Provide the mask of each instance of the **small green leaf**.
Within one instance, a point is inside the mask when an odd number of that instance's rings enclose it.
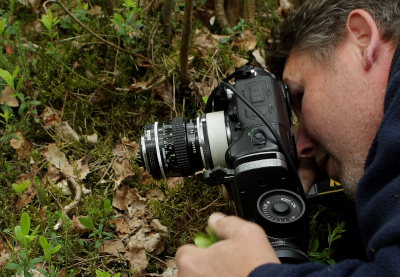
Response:
[[[112,208],[111,201],[109,199],[105,199],[104,202],[104,211],[106,215],[108,215],[112,212]]]
[[[19,264],[13,263],[9,263],[5,266],[7,267],[5,268],[16,271],[20,266]]]
[[[21,230],[22,234],[26,236],[29,234],[31,223],[29,215],[25,211],[21,216],[20,222]]]
[[[201,248],[206,248],[219,241],[219,239],[216,235],[214,231],[212,231],[208,226],[206,229],[207,234],[201,233],[197,234],[194,239],[194,241],[195,245]]]
[[[56,245],[55,247],[51,249],[51,254],[55,254],[56,253],[60,250],[62,246],[60,245]]]
[[[6,70],[0,69],[0,77],[4,79],[4,80],[7,84],[10,87],[15,90],[14,84],[14,80],[11,74]]]
[[[20,195],[22,195],[23,192],[28,188],[30,184],[30,180],[26,180],[20,183],[16,183],[12,184],[13,189]]]
[[[94,220],[90,217],[83,217],[79,218],[80,223],[86,228],[90,230],[94,230],[95,229],[93,221]]]
[[[205,104],[207,103],[209,97],[207,96],[203,96],[202,99]]]
[[[42,248],[45,249],[49,249],[50,246],[48,241],[47,240],[44,236],[40,236],[39,238],[39,242]]]

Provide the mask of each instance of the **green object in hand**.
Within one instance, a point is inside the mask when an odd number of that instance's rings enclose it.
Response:
[[[207,248],[213,244],[219,241],[219,239],[213,230],[210,229],[212,228],[207,227],[206,230],[207,233],[199,233],[195,236],[194,241],[195,245],[198,247],[203,248]]]

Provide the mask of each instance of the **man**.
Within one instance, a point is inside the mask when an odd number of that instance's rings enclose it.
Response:
[[[300,122],[297,144],[299,155],[303,160],[312,159],[333,178],[341,182],[346,188],[348,195],[355,198],[359,224],[367,258],[366,260],[346,260],[331,266],[313,263],[307,263],[296,265],[280,264],[262,229],[256,225],[235,217],[213,214],[209,220],[209,225],[222,240],[206,249],[199,249],[192,245],[184,245],[177,251],[178,277],[251,276],[400,276],[400,56],[400,49],[397,45],[400,39],[400,1],[386,0],[315,0],[305,2],[297,12],[285,22],[281,35],[281,51],[285,54],[286,62],[283,77],[290,90],[293,108]],[[299,172],[306,190],[314,181],[313,169],[307,168]]]

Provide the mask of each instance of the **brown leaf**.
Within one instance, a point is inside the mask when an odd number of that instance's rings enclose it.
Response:
[[[27,7],[32,9],[33,12],[36,12],[39,8],[42,2],[42,0],[18,0],[18,2]]]
[[[25,139],[25,138],[21,132],[16,132],[16,137],[17,135],[18,139],[14,139],[14,138],[10,140],[10,144],[12,148],[16,150],[17,152],[18,157],[23,158],[25,159],[29,157],[32,151],[33,146],[32,145],[29,141]]]
[[[124,211],[128,214],[130,218],[135,217],[140,218],[146,215],[146,211],[145,198],[141,197],[138,192],[138,189],[134,188],[130,188],[126,186],[120,186],[116,191],[113,200],[112,205],[116,208],[120,210]]]
[[[52,127],[59,125],[61,122],[61,112],[58,111],[50,107],[46,106],[40,116],[46,129]]]
[[[90,231],[90,230],[86,228],[80,223],[79,218],[83,217],[85,216],[76,216],[74,215],[72,219],[72,232],[73,234],[84,233],[89,233]]]
[[[0,104],[6,105],[10,107],[18,107],[19,105],[19,103],[16,96],[12,96],[15,92],[11,87],[7,86],[1,91],[0,98]]]
[[[66,121],[62,121],[61,123],[55,126],[55,127],[57,134],[59,137],[68,141],[78,141],[80,140],[80,136],[77,133]]]
[[[102,14],[102,10],[101,6],[97,5],[93,6],[88,12],[89,15],[100,15]]]
[[[255,48],[257,44],[257,38],[250,30],[246,30],[242,33],[241,33],[239,37],[235,39],[232,43],[233,46],[236,46],[244,50],[245,51],[253,51]]]
[[[104,254],[109,254],[118,256],[119,253],[125,253],[127,250],[122,241],[120,240],[105,240],[103,244],[99,251],[99,253]]]
[[[28,174],[22,173],[19,177],[15,182],[16,183],[21,183],[27,180],[31,181],[29,186],[18,199],[16,203],[16,208],[19,209],[26,206],[27,204],[32,203],[36,196],[38,192],[37,188],[35,184],[34,180],[36,173],[32,172]]]
[[[140,249],[144,249],[148,252],[152,253],[159,254],[163,251],[164,247],[161,237],[162,236],[158,233],[152,232],[146,232],[146,230],[142,228],[134,235],[130,237],[128,244],[128,246],[129,250]]]
[[[175,259],[170,259],[165,262],[167,263],[165,263],[167,267],[162,274],[162,277],[173,277],[177,274],[178,270],[178,267],[176,262]]]
[[[146,222],[142,219],[136,218],[137,217],[130,218],[127,215],[113,220],[112,223],[114,223],[117,232],[121,234],[131,234],[138,230],[139,228],[143,228],[146,226]]]
[[[165,199],[165,196],[162,190],[158,188],[154,188],[152,189],[151,189],[147,192],[146,197],[149,200],[157,200],[161,201]]]
[[[237,68],[247,64],[249,62],[248,60],[241,57],[237,55],[233,55],[231,56],[235,67]]]
[[[167,181],[167,186],[169,190],[174,190],[177,186],[185,184],[184,183],[184,178],[182,177],[171,177],[173,178],[168,178]]]
[[[224,35],[219,35],[213,34],[208,31],[204,29],[202,30],[196,30],[196,33],[193,45],[194,47],[204,53],[205,53],[210,50],[214,50],[217,49],[218,45],[219,45],[221,40],[224,39],[228,39],[231,37]]]
[[[59,182],[63,177],[62,172],[54,166],[52,165],[50,165],[47,170],[47,172],[45,176],[44,176],[46,183],[53,184],[55,184]]]
[[[151,226],[153,230],[159,232],[164,233],[168,233],[168,230],[166,226],[162,225],[160,221],[157,219],[153,219],[151,222],[150,226]]]
[[[44,155],[47,161],[49,162],[57,168],[60,169],[61,172],[67,176],[71,176],[72,177],[74,176],[74,172],[73,168],[69,163],[64,153],[59,150],[56,145],[57,144],[49,144],[44,152]]]
[[[266,65],[264,52],[259,49],[257,49],[253,51],[252,54],[255,59],[262,67],[266,68]]]
[[[152,95],[153,97],[157,96],[161,98],[164,102],[171,104],[173,101],[173,88],[169,80],[168,79],[166,80],[160,84],[152,88]]]
[[[142,276],[144,276],[144,270],[147,268],[148,264],[148,260],[145,249],[134,249],[127,252],[126,252],[124,256],[126,260],[128,260],[129,263],[132,270],[134,270],[133,276],[137,277]]]
[[[120,159],[116,159],[112,166],[114,170],[115,174],[115,184],[117,188],[123,181],[129,181],[128,177],[132,177],[136,174],[132,167],[129,160],[122,158],[118,158]]]
[[[11,254],[10,250],[5,243],[1,237],[0,238],[0,268],[3,268],[4,265],[8,263],[11,259]]]
[[[74,162],[75,167],[77,172],[79,172],[78,178],[83,181],[90,172],[89,165],[89,159],[87,158],[83,158]]]

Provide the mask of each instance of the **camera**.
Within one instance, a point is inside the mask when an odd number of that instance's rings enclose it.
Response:
[[[305,252],[308,246],[308,225],[304,192],[297,171],[297,158],[294,137],[291,131],[291,109],[287,90],[283,82],[262,68],[247,65],[239,68],[216,87],[208,98],[204,114],[194,119],[177,118],[164,122],[157,122],[145,125],[140,144],[141,162],[154,178],[158,179],[166,177],[189,176],[201,171],[206,183],[213,185],[224,184],[234,202],[238,216],[258,224],[264,228],[272,245],[281,261],[287,263],[296,263],[309,261]]]

